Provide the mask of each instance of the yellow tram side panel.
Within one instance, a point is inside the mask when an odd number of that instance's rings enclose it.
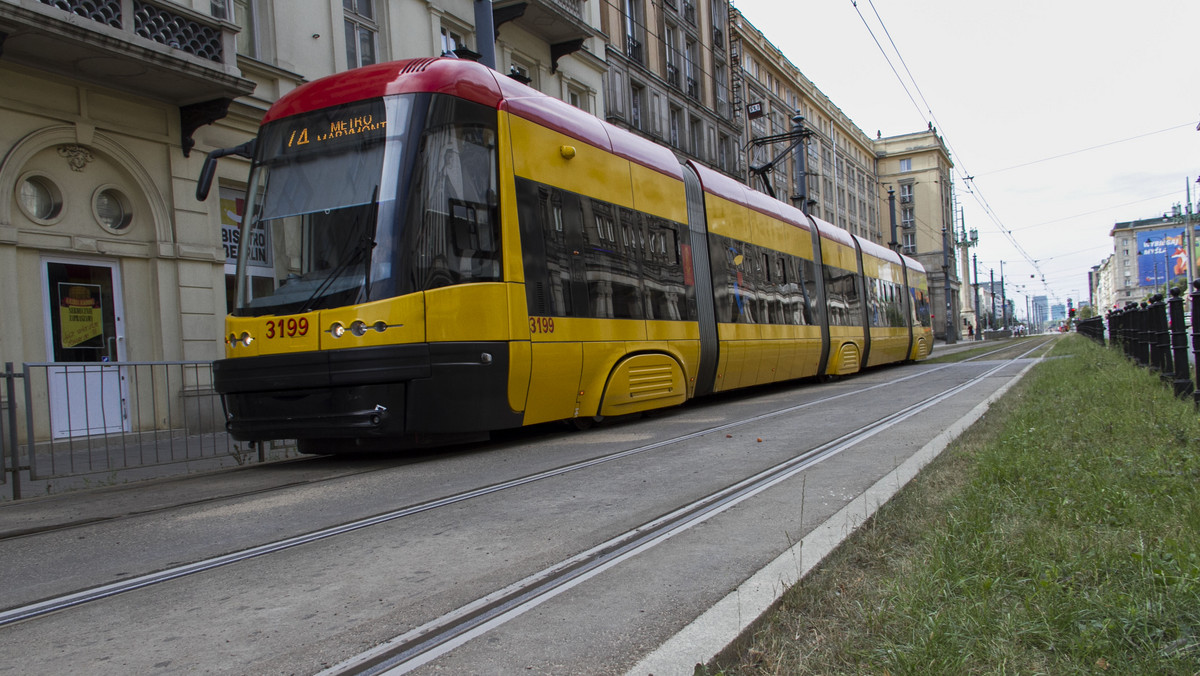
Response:
[[[757,347],[761,354],[755,384],[776,382],[815,375],[819,361],[821,345],[820,328],[785,325],[759,325],[759,336],[761,340]],[[749,224],[749,242],[771,250],[810,261],[814,260],[811,232],[752,209],[745,209],[747,220]]]
[[[758,370],[758,352],[750,348],[749,343],[759,339],[757,328],[753,325],[720,323],[718,327],[719,354],[714,391],[725,391],[752,384]],[[709,193],[704,193],[708,228],[711,233],[744,241],[750,238],[749,209]],[[750,371],[754,376],[749,376]]]
[[[822,343],[820,326],[769,325],[762,327],[762,332],[766,339],[777,345],[778,354],[771,381],[777,382],[809,377],[817,375]]]
[[[677,361],[686,385],[686,399],[695,395],[695,380],[700,359],[699,325],[694,321],[648,320],[646,324],[646,344],[637,348],[644,351],[660,351],[669,355]]]
[[[825,375],[844,375],[857,372],[863,367],[861,361],[864,344],[864,334],[861,326],[840,326],[830,325],[830,352]],[[832,240],[821,238],[823,264],[849,271],[857,271],[858,267],[856,252],[854,248]]]
[[[515,175],[555,187],[585,195],[592,195],[611,203],[630,208],[634,206],[630,178],[629,162],[611,153],[514,115],[502,113],[500,118],[507,119],[513,148],[520,148],[521,152],[512,154],[512,167]],[[574,152],[563,153],[564,147],[570,147]]]
[[[821,346],[820,327],[736,324],[722,324],[718,327],[721,353],[714,390],[720,391],[816,375]],[[710,194],[705,194],[711,232],[812,261],[813,251],[810,231],[776,220],[769,216]]]
[[[532,347],[529,341],[529,327],[524,281],[524,271],[519,226],[510,129],[510,115],[499,111],[498,116],[499,150],[499,176],[501,232],[503,275],[507,301],[505,305],[509,329],[509,373],[507,397],[510,408],[515,411],[525,410],[530,384],[532,361]]]
[[[871,345],[867,366],[874,366],[906,360],[909,343],[909,333],[906,327],[870,327]],[[894,284],[903,289],[904,281],[902,268],[897,264],[877,258],[864,252],[863,264],[868,286],[875,278]]]
[[[850,375],[863,369],[862,356],[864,344],[862,327],[842,326],[830,326],[830,353],[825,375]]]
[[[909,359],[922,359],[929,356],[932,351],[934,337],[932,327],[928,326],[923,326],[916,322],[914,309],[913,314],[913,344]],[[918,290],[925,298],[929,299],[928,279],[926,273],[910,270],[909,275],[910,288]],[[916,302],[910,292],[909,302]]]
[[[649,344],[645,321],[578,318],[530,318],[531,374],[524,423],[529,424],[566,418],[599,415],[610,377],[625,382],[631,373],[645,380],[646,372],[666,366],[673,372],[671,389],[686,397],[686,379],[681,365],[683,356],[643,356],[634,361],[625,360],[626,354],[670,350],[670,339],[696,340],[694,348],[679,351],[698,362],[698,336],[674,335],[671,329],[658,328],[666,342]],[[504,115],[513,147],[523,148],[521,153],[512,155],[513,174],[516,175],[686,224],[686,201],[682,181],[630,162],[608,152],[515,116]],[[629,395],[625,390],[604,415],[672,404],[674,396]],[[655,388],[647,386],[638,391],[649,392]]]

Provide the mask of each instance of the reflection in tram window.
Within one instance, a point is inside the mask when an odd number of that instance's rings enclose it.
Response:
[[[681,224],[518,177],[517,181],[518,217],[521,231],[528,305],[532,314],[627,319],[696,320],[695,286],[685,282],[680,244]]]

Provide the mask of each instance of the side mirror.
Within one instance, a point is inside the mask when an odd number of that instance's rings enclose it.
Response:
[[[216,163],[219,158],[231,155],[237,155],[252,160],[256,144],[256,139],[251,140],[236,147],[213,150],[207,154],[198,180],[195,194],[198,201],[205,201],[210,191],[213,178],[215,173]]]

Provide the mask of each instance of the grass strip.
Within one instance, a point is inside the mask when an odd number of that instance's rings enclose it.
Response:
[[[1190,401],[1176,400],[1153,373],[1084,338],[1070,335],[1031,373],[907,487],[794,588],[737,643],[697,673],[738,675],[781,674],[1200,674],[1200,418]]]

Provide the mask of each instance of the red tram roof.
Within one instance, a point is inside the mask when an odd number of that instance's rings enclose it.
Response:
[[[609,124],[573,106],[520,83],[476,62],[451,58],[422,58],[376,64],[328,76],[303,85],[278,100],[264,116],[263,124],[285,117],[354,101],[406,93],[428,92],[449,94],[497,109],[501,109],[680,180],[682,176],[679,162],[669,149]]]

